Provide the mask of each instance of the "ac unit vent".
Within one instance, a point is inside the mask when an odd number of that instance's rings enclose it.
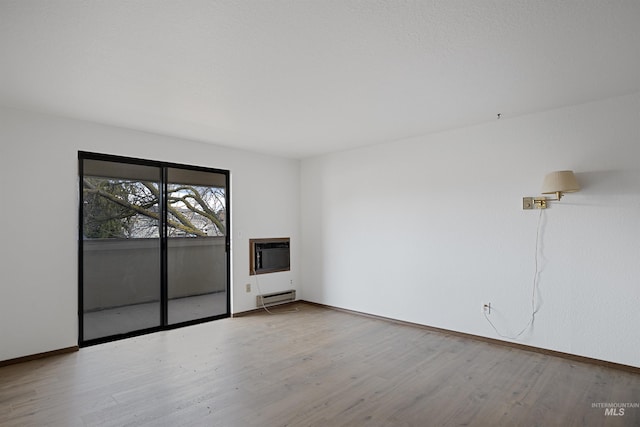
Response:
[[[257,307],[269,306],[283,303],[285,302],[294,301],[296,297],[296,290],[288,290],[284,291],[266,294],[259,295],[256,297]]]

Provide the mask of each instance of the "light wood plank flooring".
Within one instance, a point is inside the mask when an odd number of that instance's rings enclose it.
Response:
[[[260,313],[89,347],[73,353],[0,368],[0,426],[411,426],[514,426],[640,426],[640,408],[626,409],[623,416],[605,416],[604,409],[592,407],[592,403],[640,403],[640,375],[448,335],[301,303],[293,313],[290,306],[272,310],[277,314]]]

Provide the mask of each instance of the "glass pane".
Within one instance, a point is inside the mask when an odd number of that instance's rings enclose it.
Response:
[[[86,159],[83,161],[82,192],[83,254],[83,341],[126,333],[157,326],[161,324],[160,285],[161,267],[159,229],[160,209],[159,204],[160,168]]]
[[[168,323],[172,324],[224,314],[228,313],[227,302],[226,223],[226,200],[225,175],[217,173],[169,168],[167,172],[168,182],[167,188],[168,250],[167,266],[168,282]]]

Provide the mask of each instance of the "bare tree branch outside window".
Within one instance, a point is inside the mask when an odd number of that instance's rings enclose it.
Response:
[[[150,238],[159,236],[160,211],[159,204],[160,197],[159,184],[155,182],[85,176],[83,180],[84,220],[84,238]],[[168,218],[168,237],[192,237],[221,236],[226,234],[225,188],[176,184],[168,184],[167,200]]]

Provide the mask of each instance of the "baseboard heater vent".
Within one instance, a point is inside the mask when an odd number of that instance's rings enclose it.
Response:
[[[296,290],[288,290],[286,291],[277,292],[266,294],[256,296],[257,302],[257,307],[269,306],[286,302],[293,301],[296,299]]]

